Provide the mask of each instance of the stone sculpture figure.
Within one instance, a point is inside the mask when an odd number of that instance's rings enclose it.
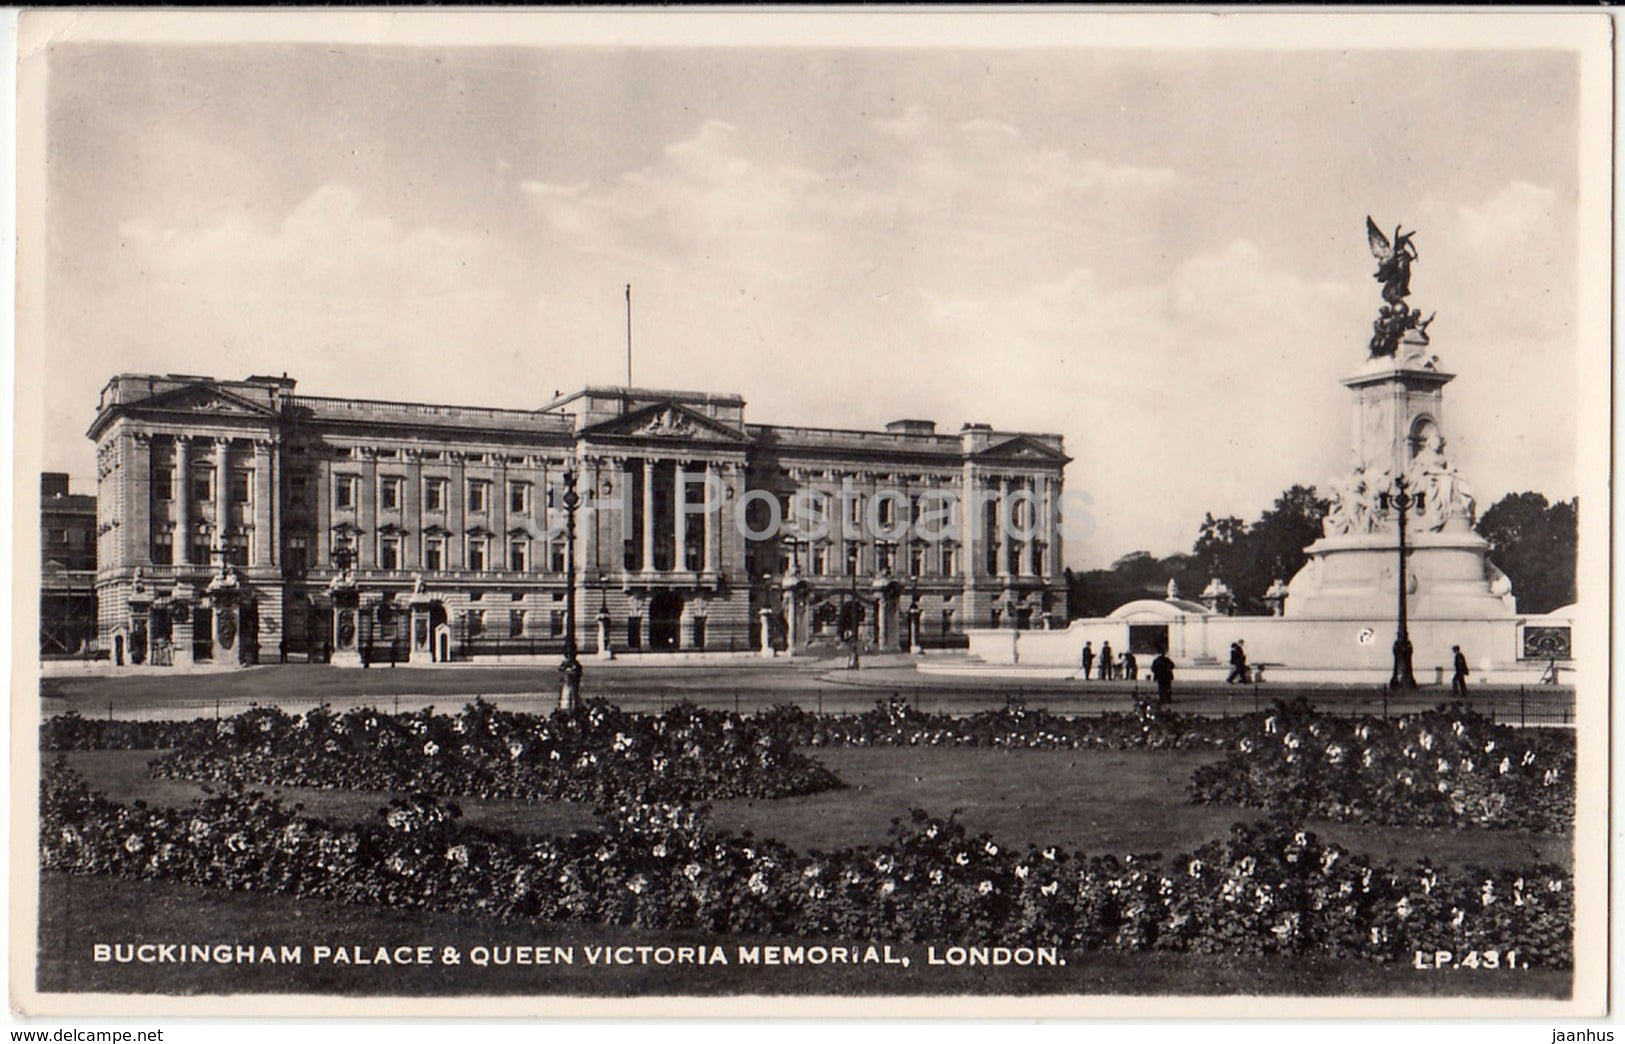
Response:
[[[1329,537],[1370,532],[1373,527],[1376,503],[1373,492],[1367,479],[1364,466],[1357,463],[1347,478],[1335,486],[1331,505],[1323,522],[1323,534]]]
[[[1424,495],[1420,524],[1427,531],[1439,531],[1455,515],[1464,515],[1471,524],[1476,512],[1476,503],[1452,461],[1444,457],[1444,439],[1435,431],[1412,460],[1407,475],[1409,488]]]
[[[1409,296],[1410,266],[1419,256],[1413,242],[1414,233],[1404,233],[1401,226],[1396,226],[1393,241],[1389,240],[1368,215],[1367,220],[1368,241],[1372,253],[1379,263],[1374,278],[1382,284],[1381,296],[1384,302],[1373,324],[1373,331],[1369,346],[1370,357],[1395,356],[1406,333],[1415,332],[1420,344],[1428,344],[1427,327],[1437,314],[1422,318],[1421,311],[1412,309],[1405,300]]]

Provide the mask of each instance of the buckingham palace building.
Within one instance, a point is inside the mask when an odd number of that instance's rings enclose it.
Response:
[[[1065,626],[1066,604],[1059,525],[1065,451],[1059,435],[1002,431],[978,423],[944,434],[931,421],[901,420],[871,431],[747,423],[739,395],[591,386],[531,411],[299,395],[288,376],[229,380],[173,375],[118,375],[104,387],[89,437],[97,444],[96,593],[98,643],[120,662],[153,667],[307,660],[351,665],[557,655],[565,638],[566,588],[574,571],[575,630],[584,655],[656,651],[792,653],[860,638],[864,648],[907,651],[962,644],[966,628]],[[575,546],[566,548],[573,489]]]

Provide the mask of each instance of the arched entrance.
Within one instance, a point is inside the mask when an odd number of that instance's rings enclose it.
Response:
[[[677,591],[663,590],[654,593],[649,600],[649,644],[651,649],[661,651],[677,649],[679,643],[681,614],[683,605],[683,598]]]

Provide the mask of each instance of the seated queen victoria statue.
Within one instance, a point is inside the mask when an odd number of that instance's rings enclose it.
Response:
[[[1424,495],[1421,517],[1422,528],[1427,531],[1441,531],[1452,519],[1461,518],[1469,528],[1476,519],[1476,503],[1452,461],[1448,460],[1443,453],[1444,441],[1441,435],[1433,433],[1411,462],[1406,476],[1410,490]]]

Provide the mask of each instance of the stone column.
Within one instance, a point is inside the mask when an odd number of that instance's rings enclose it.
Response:
[[[415,449],[406,451],[407,473],[402,496],[402,513],[404,533],[401,543],[401,566],[407,570],[421,569],[422,559],[421,555],[423,520],[423,473],[421,452]],[[422,658],[427,659],[429,651],[425,642]]]
[[[254,444],[254,458],[255,462],[253,502],[253,538],[252,565],[267,566],[271,564],[274,539],[271,517],[273,490],[271,482],[271,457],[269,440],[255,439]]]
[[[175,509],[175,532],[174,561],[176,565],[184,565],[190,561],[190,436],[176,434],[174,438],[175,454],[174,476],[177,489],[173,490]],[[188,633],[191,624],[188,620]]]
[[[354,564],[357,569],[375,569],[377,561],[378,501],[378,478],[376,454],[371,447],[363,447],[362,452],[362,471],[356,516],[360,532],[356,534],[354,551],[358,554]]]
[[[1041,507],[1037,489],[1037,479],[1030,477],[1025,483],[1028,494],[1027,503],[1028,518],[1026,528],[1030,534],[1026,539],[1024,555],[1024,574],[1029,576],[1040,575],[1041,571],[1038,555],[1038,545],[1041,533],[1039,512]]]
[[[686,551],[687,521],[685,512],[686,500],[686,475],[685,462],[679,459],[674,464],[673,512],[674,516],[674,572],[686,572]]]
[[[1048,577],[1060,573],[1058,563],[1058,500],[1055,479],[1044,478],[1044,501],[1046,541],[1043,571]]]
[[[654,563],[654,475],[652,458],[644,457],[643,462],[642,501],[642,571],[646,573],[653,571]]]
[[[716,545],[719,541],[720,519],[718,515],[720,508],[720,502],[716,495],[720,482],[720,475],[714,463],[706,461],[704,475],[705,480],[704,497],[705,512],[704,517],[703,572],[714,575],[718,570]]]
[[[1009,577],[1009,559],[1007,543],[1009,536],[1007,529],[1009,505],[1009,495],[1010,481],[1008,477],[1000,477],[999,482],[999,492],[995,522],[996,533],[992,537],[996,551],[997,576],[1006,581]]]
[[[226,548],[230,520],[230,439],[226,437],[215,437],[216,455],[215,510],[216,520],[216,543],[219,548]]]

